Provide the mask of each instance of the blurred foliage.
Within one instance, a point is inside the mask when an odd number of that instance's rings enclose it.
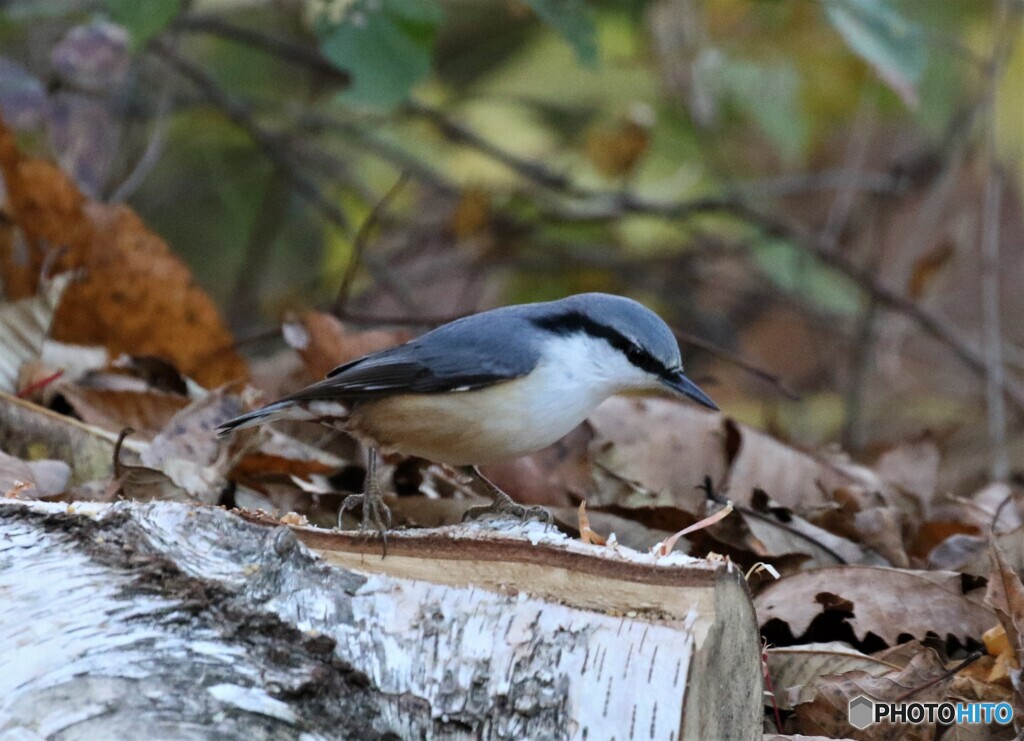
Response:
[[[356,251],[358,227],[404,171],[413,179],[374,227],[353,289],[354,306],[386,314],[447,315],[501,300],[545,299],[577,290],[614,290],[642,297],[687,330],[754,357],[806,394],[825,394],[820,403],[797,406],[708,364],[759,422],[778,420],[785,432],[822,441],[852,423],[847,391],[859,382],[856,348],[872,331],[871,304],[850,273],[813,256],[793,233],[750,218],[736,204],[748,205],[835,243],[844,256],[902,295],[919,260],[943,252],[916,220],[947,210],[925,205],[933,179],[964,161],[962,201],[981,207],[969,164],[986,147],[986,97],[992,94],[995,151],[1007,173],[1024,174],[1024,44],[1020,44],[1019,3],[990,0],[496,0],[156,0],[150,2],[14,0],[0,12],[0,109],[28,145],[57,159],[92,197],[123,196],[195,269],[196,278],[230,309],[235,328],[264,330],[288,308],[328,304]],[[976,377],[935,373],[931,390],[914,387],[922,424],[940,425],[978,412],[928,394],[979,394]],[[888,396],[867,412],[872,437],[907,433],[914,424],[887,426]],[[993,93],[988,92],[992,56],[1002,43],[1008,52]],[[936,288],[913,296],[955,315]],[[875,364],[914,375],[904,356]],[[883,350],[900,331],[882,328]],[[958,227],[964,234],[977,226],[976,213]],[[942,263],[930,285],[946,287]]]

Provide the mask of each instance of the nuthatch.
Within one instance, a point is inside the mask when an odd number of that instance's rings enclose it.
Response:
[[[502,307],[453,321],[399,346],[366,356],[335,368],[324,380],[220,426],[220,434],[278,419],[312,420],[345,430],[369,447],[369,463],[364,494],[348,496],[338,514],[362,503],[362,525],[384,531],[391,514],[381,498],[376,477],[377,451],[415,456],[462,469],[485,485],[494,504],[467,511],[468,517],[491,513],[551,518],[543,508],[520,506],[481,474],[477,466],[527,455],[553,443],[578,426],[605,398],[625,390],[666,389],[717,411],[715,403],[684,375],[678,344],[671,330],[656,314],[629,298],[590,292],[551,302]]]

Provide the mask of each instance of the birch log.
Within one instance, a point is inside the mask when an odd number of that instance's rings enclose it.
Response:
[[[753,739],[761,737],[761,665],[757,627],[742,577],[725,564],[587,546],[532,524],[493,529],[480,526],[392,534],[387,559],[381,559],[379,542],[327,531],[248,521],[222,510],[174,504],[59,505],[0,502],[0,738],[123,739],[148,738],[343,739],[406,738]]]

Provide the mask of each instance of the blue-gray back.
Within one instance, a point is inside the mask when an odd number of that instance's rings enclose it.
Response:
[[[632,343],[644,348],[663,366],[672,367],[679,364],[679,351],[674,336],[661,319],[637,302],[618,296],[593,293],[572,296],[558,301],[508,306],[465,317],[439,327],[404,344],[356,360],[334,369],[326,379],[286,398],[290,400],[369,397],[401,392],[428,393],[479,388],[526,375],[537,365],[543,344],[554,335],[598,329],[613,339],[616,346]]]

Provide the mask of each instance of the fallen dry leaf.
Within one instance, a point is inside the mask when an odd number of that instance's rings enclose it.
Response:
[[[904,514],[900,509],[890,506],[878,506],[862,509],[854,515],[853,524],[861,543],[883,556],[890,564],[899,568],[907,568],[911,565],[903,537]]]
[[[125,440],[133,431],[127,428],[121,431],[114,449],[114,474],[106,491],[107,500],[117,497],[139,501],[169,501],[192,502],[196,499],[163,472],[147,466],[128,465],[121,461],[121,451]]]
[[[10,218],[25,234],[29,255],[16,255],[10,242],[0,255],[0,269],[8,296],[19,299],[35,293],[42,264],[54,244],[66,248],[55,264],[55,269],[81,271],[81,278],[68,288],[54,319],[52,336],[69,342],[102,345],[115,355],[124,352],[159,356],[174,362],[183,372],[209,387],[246,377],[246,369],[214,303],[194,281],[188,269],[153,232],[127,206],[93,203],[80,193],[69,176],[52,163],[25,155],[18,150],[13,134],[0,122],[0,166],[4,178]]]
[[[142,454],[142,464],[165,474],[176,484],[198,500],[210,503],[216,500],[227,481],[226,475],[230,465],[226,455],[227,447],[216,435],[217,426],[242,412],[242,406],[238,397],[220,390],[194,402],[176,414],[161,433],[156,436]]]
[[[0,451],[0,496],[8,495],[12,490],[17,490],[18,498],[28,498],[32,499],[59,494],[66,490],[70,479],[71,470],[67,463],[59,460],[43,460],[27,461]]]
[[[348,329],[342,322],[332,315],[326,313],[311,311],[303,315],[299,320],[283,324],[282,333],[286,342],[300,354],[311,376],[318,381],[337,366],[368,354],[400,344],[411,338],[411,333],[395,331],[356,331]]]
[[[61,383],[53,389],[62,396],[77,416],[87,423],[115,432],[127,427],[134,429],[144,439],[153,439],[170,421],[174,415],[189,404],[189,399],[179,395],[153,391],[128,391],[93,388],[77,384]]]
[[[918,514],[925,516],[929,514],[936,493],[941,453],[936,442],[928,437],[918,441],[898,446],[882,454],[876,462],[873,468],[880,478],[915,498],[918,508]]]
[[[863,671],[873,677],[900,669],[899,665],[867,655],[842,642],[829,642],[768,649],[766,653],[777,705],[782,710],[792,710],[789,694],[790,689],[811,685],[823,676],[843,674],[855,670]]]
[[[967,639],[980,640],[982,634],[997,621],[995,613],[983,604],[979,589],[965,594],[962,577],[958,573],[918,571],[865,566],[841,566],[796,573],[768,585],[754,598],[758,619],[763,627],[775,619],[787,625],[793,636],[798,637],[805,633],[815,618],[827,613],[849,625],[857,639],[863,642],[870,632],[893,647],[904,635],[923,639],[930,631],[942,639],[952,635],[962,642]]]
[[[616,505],[627,508],[676,507],[698,517],[705,509],[704,494],[697,489],[707,475],[715,482],[720,481],[726,470],[720,415],[706,413],[688,405],[669,400],[613,397],[598,407],[588,420],[594,435],[590,447],[596,491],[588,496],[589,504],[596,509]]]
[[[806,569],[848,563],[892,565],[878,554],[848,539],[832,533],[804,519],[788,508],[776,504],[763,491],[756,489],[751,499],[750,509],[752,513],[739,512],[753,537],[757,538],[761,548],[766,556],[777,556],[796,553],[805,554],[809,557],[800,567]]]
[[[19,372],[26,362],[40,357],[53,322],[54,315],[64,293],[72,279],[71,274],[63,273],[42,284],[38,294],[11,302],[0,304],[0,391],[11,393],[18,391]]]
[[[917,688],[923,688],[913,694],[914,701],[940,701],[953,681],[951,676],[927,686],[929,682],[942,675],[946,670],[937,654],[929,648],[917,653],[906,667],[875,676],[865,671],[857,670],[822,677],[804,688],[795,707],[796,729],[803,733],[824,735],[828,737],[871,740],[908,739],[926,741],[935,738],[936,724],[894,724],[887,722],[874,724],[863,730],[856,729],[848,723],[849,701],[860,694],[881,700],[894,700]]]
[[[991,568],[989,576],[985,601],[995,612],[1004,631],[1009,650],[1000,652],[1005,668],[1013,658],[1018,668],[1024,663],[1024,585],[1019,577],[1007,563],[994,543],[989,545]],[[1015,692],[1014,697],[1015,713],[1019,716],[1024,709],[1024,685],[1021,684],[1019,670],[1009,673]]]

